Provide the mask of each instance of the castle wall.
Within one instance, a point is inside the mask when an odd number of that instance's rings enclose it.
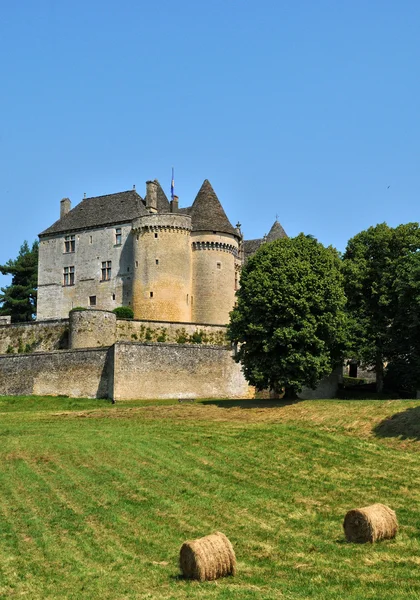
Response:
[[[69,349],[112,346],[115,342],[116,338],[116,316],[113,312],[98,310],[85,310],[83,311],[72,311],[69,316],[70,324],[70,328]]]
[[[42,353],[0,356],[0,395],[65,395],[73,397],[80,397],[103,398],[109,397],[108,385],[112,382],[113,362],[113,349],[89,349],[87,350],[59,351],[47,353]]]
[[[232,352],[226,348],[206,346],[170,344],[136,344],[121,342],[110,348],[83,349],[30,354],[0,355],[0,395],[64,395],[74,397],[112,397],[116,400],[171,398],[249,398],[250,391],[239,366],[232,358]]]
[[[303,388],[301,393],[298,394],[298,397],[303,400],[320,399],[328,399],[335,398],[338,390],[338,385],[342,380],[342,367],[338,367],[327,377],[321,380],[315,390],[305,387]]]
[[[130,320],[117,320],[117,328],[116,337],[117,341],[142,342],[146,341],[151,342],[157,342],[178,343],[182,340],[186,339],[187,343],[191,342],[192,335],[200,335],[202,345],[216,345],[221,346],[230,344],[226,338],[226,327],[217,325],[185,323],[160,321]]]
[[[173,398],[249,398],[250,389],[242,373],[240,365],[234,362],[231,351],[220,347],[175,345],[167,344],[144,344],[116,343],[115,348],[114,394],[114,400]]]
[[[0,325],[0,354],[30,352],[49,351],[68,348],[68,339],[69,323],[68,319],[59,320],[39,321],[6,325]]]
[[[123,225],[92,229],[75,232],[75,252],[65,252],[65,235],[58,235],[40,239],[39,253],[37,319],[42,320],[49,319],[66,318],[71,309],[78,306],[89,307],[91,295],[96,297],[96,308],[107,310],[123,305],[130,305],[132,298],[133,242],[131,232],[131,223]],[[74,267],[74,285],[64,286],[64,267]],[[102,281],[102,262],[111,261],[111,280]],[[116,227],[121,228],[121,244],[116,243]]]
[[[226,325],[229,321],[229,313],[233,308],[235,300],[235,256],[238,250],[238,242],[235,237],[227,234],[222,234],[194,232],[191,237],[192,247],[192,265],[193,269],[192,290],[193,301],[192,312],[192,321]]]
[[[191,220],[190,216],[175,214],[156,214],[137,218],[133,222],[134,264],[133,305],[135,318],[140,319],[191,322],[191,253],[190,242]]]

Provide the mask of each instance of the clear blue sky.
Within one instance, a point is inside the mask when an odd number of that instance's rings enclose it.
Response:
[[[0,108],[1,222],[0,264],[16,256],[23,240],[33,241],[38,233],[58,219],[60,198],[70,196],[74,206],[85,194],[93,196],[135,188],[143,195],[145,180],[158,178],[169,195],[171,167],[175,165],[175,184],[181,207],[191,204],[203,180],[209,178],[233,225],[240,220],[246,239],[260,237],[268,231],[277,214],[289,236],[303,231],[343,250],[350,236],[383,220],[392,225],[419,220],[420,164],[420,2],[405,0],[286,0],[137,1],[23,0],[3,3],[0,20],[1,80]],[[8,284],[11,279],[0,276],[0,285]]]

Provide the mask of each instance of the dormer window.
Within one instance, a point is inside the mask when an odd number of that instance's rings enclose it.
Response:
[[[74,253],[75,251],[75,235],[69,235],[65,236],[65,253]]]

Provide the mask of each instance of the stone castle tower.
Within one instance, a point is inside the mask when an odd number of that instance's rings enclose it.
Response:
[[[231,225],[209,181],[205,179],[191,207],[179,208],[177,196],[170,203],[157,180],[147,183],[147,191],[144,200],[135,190],[85,199],[72,210],[68,198],[61,201],[60,219],[40,235],[39,281],[38,294],[38,320],[67,317],[69,311],[76,306],[98,308],[109,310],[122,305],[132,306],[136,319],[191,323],[226,324],[234,304],[240,270],[244,260],[257,249],[260,244],[286,235],[277,221],[265,239],[244,241],[240,229]]]

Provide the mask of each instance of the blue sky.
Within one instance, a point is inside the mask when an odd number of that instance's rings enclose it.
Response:
[[[383,220],[392,225],[419,220],[420,160],[420,37],[420,3],[416,1],[213,0],[206,3],[195,0],[113,1],[26,0],[3,3],[0,21],[1,80],[0,109],[0,190],[2,227],[0,264],[16,256],[23,240],[33,241],[39,233],[58,218],[60,198],[69,196],[74,205],[84,197],[131,189],[134,183],[142,196],[146,180],[157,178],[169,195],[171,167],[175,166],[175,184],[181,207],[191,204],[203,180],[209,178],[233,225],[239,220],[247,240],[267,233],[277,214],[288,235],[294,236],[302,230],[343,251],[350,236]],[[0,275],[0,286],[11,281]]]

